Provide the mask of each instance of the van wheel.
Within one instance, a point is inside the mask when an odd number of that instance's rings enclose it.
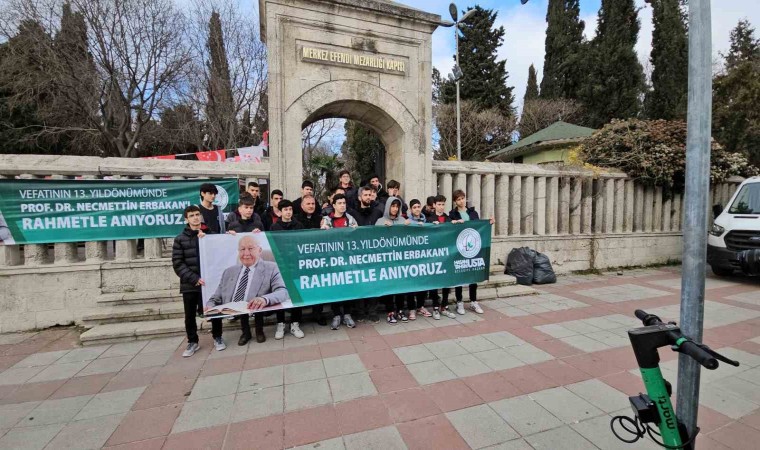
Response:
[[[712,271],[715,275],[725,277],[733,275],[734,271],[734,269],[726,267],[715,266],[711,266]]]

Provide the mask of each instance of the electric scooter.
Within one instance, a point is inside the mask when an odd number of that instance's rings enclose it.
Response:
[[[674,351],[687,355],[709,370],[717,369],[720,361],[739,367],[739,362],[728,359],[703,344],[697,343],[682,334],[675,322],[663,323],[659,317],[636,309],[635,314],[645,326],[629,330],[628,333],[641,373],[647,393],[628,397],[635,417],[617,416],[610,421],[611,432],[620,440],[627,443],[634,443],[648,434],[657,444],[668,449],[678,449],[693,450],[696,437],[699,432],[698,427],[693,435],[689,436],[686,428],[678,418],[671,402],[672,386],[663,376],[659,366],[658,348],[668,346]],[[619,435],[615,428],[617,422],[628,433],[634,435],[634,439],[625,439]],[[654,424],[658,426],[659,433],[649,425]],[[661,437],[662,441],[657,440],[655,434]]]

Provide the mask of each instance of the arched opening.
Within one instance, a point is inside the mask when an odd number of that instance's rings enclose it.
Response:
[[[378,175],[383,184],[392,178],[387,175],[393,171],[387,167],[386,148],[396,149],[403,134],[400,126],[386,113],[379,108],[365,102],[349,100],[329,103],[317,109],[306,118],[301,125],[303,132],[302,141],[304,152],[304,176],[309,177],[321,184],[320,188],[329,188],[337,182],[336,174],[339,170],[346,168],[350,170],[355,184],[362,184],[373,174]],[[339,148],[335,148],[335,139],[326,139],[324,135],[328,131],[338,137],[342,144]]]
[[[337,80],[316,85],[293,99],[281,114],[282,127],[278,130],[273,127],[270,137],[275,142],[281,142],[281,146],[270,154],[273,183],[285,187],[285,195],[298,195],[303,173],[301,131],[310,124],[326,118],[344,118],[362,123],[378,135],[385,149],[385,178],[401,181],[404,195],[417,196],[427,192],[432,184],[432,177],[425,175],[432,171],[432,163],[425,133],[429,128],[424,124],[420,124],[404,104],[392,94],[376,85],[358,80]]]

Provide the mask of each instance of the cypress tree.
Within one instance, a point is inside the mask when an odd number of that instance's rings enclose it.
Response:
[[[545,57],[541,87],[541,95],[542,99],[563,98],[576,99],[584,76],[582,63],[583,59],[583,32],[586,24],[579,19],[580,9],[578,0],[549,0],[546,19],[547,23],[545,46]]]
[[[342,145],[341,152],[346,159],[354,174],[359,176],[359,181],[363,181],[368,179],[370,175],[377,173],[377,162],[381,160],[381,157],[385,149],[379,137],[371,130],[359,122],[352,120],[346,120],[344,127],[346,134],[346,139]]]
[[[475,5],[476,12],[465,22],[461,24],[459,43],[460,65],[464,77],[460,80],[460,100],[471,100],[482,109],[497,108],[503,115],[512,115],[514,98],[512,91],[513,87],[507,86],[508,73],[506,69],[506,61],[496,61],[497,53],[504,40],[505,31],[503,26],[493,29],[498,13]],[[441,103],[452,103],[456,102],[455,89],[455,83],[449,80],[444,80],[441,87],[440,97]]]
[[[728,54],[724,55],[726,64],[726,70],[730,70],[746,62],[760,60],[760,41],[755,38],[754,33],[755,31],[748,20],[744,19],[739,21],[737,25],[730,33],[730,46]]]
[[[225,47],[220,14],[214,10],[209,21],[209,34],[207,44],[209,55],[208,67],[207,106],[207,117],[209,124],[209,138],[208,147],[213,149],[235,147],[236,124],[235,110],[230,77],[230,72]]]
[[[728,54],[724,55],[725,61],[724,71],[713,79],[713,137],[730,152],[744,153],[755,166],[760,166],[760,111],[757,106],[760,102],[760,41],[754,37],[754,28],[744,19],[732,31],[730,37],[731,45]]]
[[[680,0],[650,0],[653,10],[653,24],[652,49],[650,59],[653,66],[652,77],[652,89],[648,92],[645,100],[646,114],[649,118],[670,120],[679,119],[685,119],[686,115],[688,80],[688,41],[684,15],[680,7]]]
[[[637,116],[641,108],[640,99],[644,86],[644,74],[634,49],[636,44],[640,27],[637,10],[633,0],[602,0],[598,16],[597,33],[591,44],[587,60],[586,79],[581,91],[581,99],[586,109],[586,121],[590,127],[598,128],[615,118],[624,119]]]
[[[529,68],[529,72],[526,90],[523,101],[524,104],[539,97],[539,91],[537,81],[537,74],[533,64],[531,64]]]

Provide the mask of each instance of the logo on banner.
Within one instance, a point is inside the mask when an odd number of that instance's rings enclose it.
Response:
[[[229,202],[229,195],[223,187],[219,185],[215,185],[218,191],[218,192],[214,201],[213,204],[217,206],[222,210],[226,208]]]
[[[474,258],[480,253],[482,246],[482,241],[479,233],[475,230],[471,228],[467,228],[460,232],[456,240],[456,246],[458,251],[463,257],[468,259],[454,261],[454,266],[457,273],[476,270],[480,270],[485,267],[485,262],[483,258]]]
[[[472,228],[467,228],[458,235],[456,243],[459,253],[466,258],[472,258],[478,255],[481,249],[482,244],[480,234]]]

